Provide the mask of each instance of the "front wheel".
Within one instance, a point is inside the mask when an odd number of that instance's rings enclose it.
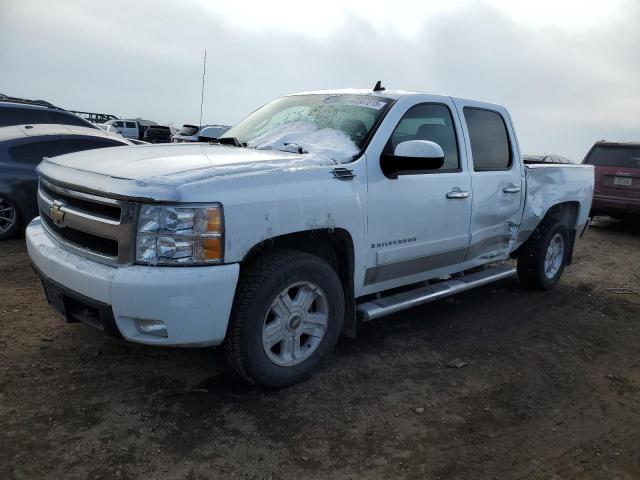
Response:
[[[6,198],[0,196],[0,240],[4,240],[13,236],[18,230],[20,226],[19,216],[17,208],[13,202]]]
[[[518,257],[517,268],[519,278],[522,284],[527,288],[547,290],[553,287],[559,280],[566,265],[570,248],[567,227],[552,219],[544,219],[522,247]]]
[[[333,350],[342,330],[345,302],[340,280],[334,270],[323,260],[313,255],[292,251],[281,251],[265,255],[253,262],[243,273],[237,290],[228,333],[224,346],[226,359],[234,369],[248,380],[262,386],[277,388],[285,387],[307,379],[314,373]]]

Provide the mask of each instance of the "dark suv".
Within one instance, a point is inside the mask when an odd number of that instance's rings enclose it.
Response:
[[[592,208],[592,215],[603,214],[618,218],[631,217],[640,218],[640,142],[629,142],[625,143],[602,141],[595,144],[585,158],[584,163],[595,166],[595,177],[594,194]]]
[[[37,184],[38,178],[35,168],[44,156],[49,157],[90,149],[129,145],[133,144],[127,140],[105,132],[99,129],[74,126],[39,124],[0,127],[0,240],[9,238],[33,218],[38,215],[37,198]]]
[[[151,143],[169,143],[171,140],[171,132],[170,128],[166,126],[154,125],[150,125],[146,127],[142,140]]]
[[[9,126],[18,125],[53,124],[69,125],[89,128],[98,129],[95,125],[80,117],[57,107],[15,102],[0,101],[0,128]]]

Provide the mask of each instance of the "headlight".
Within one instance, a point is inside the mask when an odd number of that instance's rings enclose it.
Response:
[[[224,229],[222,205],[216,204],[204,206],[179,206],[143,205],[140,211],[138,223],[136,243],[136,259],[137,263],[170,265],[223,263]]]

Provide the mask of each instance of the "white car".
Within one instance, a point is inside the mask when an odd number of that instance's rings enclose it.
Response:
[[[137,121],[131,120],[114,119],[107,121],[104,125],[112,126],[116,131],[118,133],[124,137],[130,139],[136,139],[141,140],[143,128],[141,126]]]
[[[216,140],[222,136],[225,132],[232,127],[221,125],[206,125],[199,127],[195,125],[185,124],[178,133],[172,136],[172,143],[195,142]]]
[[[502,106],[465,99],[377,88],[373,90],[341,90],[303,93],[280,98],[257,110],[221,137],[221,144],[160,145],[88,151],[44,160],[38,167],[40,216],[27,227],[26,238],[30,259],[43,280],[49,302],[68,321],[81,321],[126,340],[152,345],[197,347],[221,344],[232,367],[251,382],[278,388],[307,379],[331,353],[340,335],[356,335],[357,324],[517,274],[527,288],[551,289],[572,259],[574,243],[586,231],[594,184],[593,166],[554,164],[523,165],[510,115]],[[500,262],[516,257],[517,269]]]

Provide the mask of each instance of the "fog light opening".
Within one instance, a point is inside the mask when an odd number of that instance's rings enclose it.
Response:
[[[163,321],[158,320],[144,319],[135,319],[135,325],[138,331],[144,334],[160,337],[168,337],[168,334],[166,326]]]

